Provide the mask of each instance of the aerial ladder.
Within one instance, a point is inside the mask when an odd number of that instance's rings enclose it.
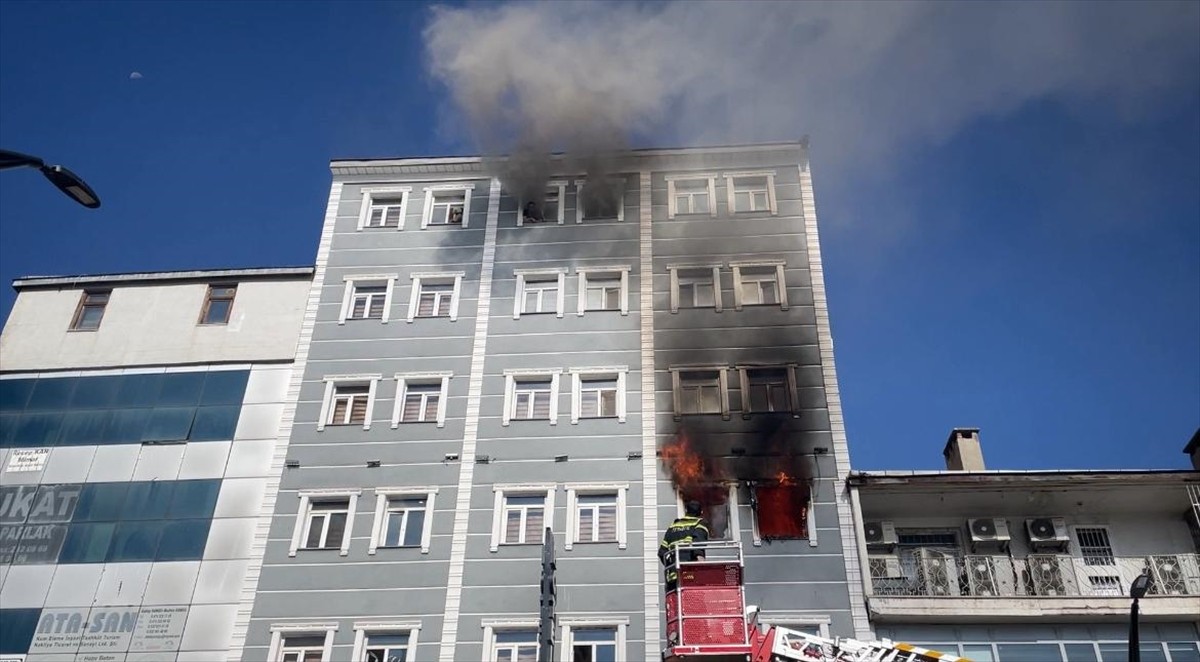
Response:
[[[669,560],[678,577],[677,585],[667,593],[665,602],[667,645],[663,652],[663,662],[971,662],[959,656],[887,640],[863,641],[845,638],[826,638],[779,626],[758,623],[758,610],[745,604],[743,578],[744,562],[740,542],[705,542],[678,546]],[[680,558],[696,558],[682,562]]]

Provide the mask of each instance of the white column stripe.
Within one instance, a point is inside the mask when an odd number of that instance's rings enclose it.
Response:
[[[642,504],[645,646],[643,660],[660,659],[660,646],[664,636],[661,631],[659,593],[660,586],[657,556],[658,535],[657,476],[654,383],[655,369],[653,315],[653,275],[651,177],[647,170],[640,173],[639,236],[640,241],[639,294],[641,364]]]

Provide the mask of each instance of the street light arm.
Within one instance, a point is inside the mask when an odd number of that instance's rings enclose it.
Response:
[[[45,165],[43,160],[37,157],[7,150],[0,150],[0,170],[24,167],[32,167],[41,168]]]
[[[100,207],[100,201],[98,196],[83,179],[66,168],[58,165],[47,165],[41,158],[8,150],[0,150],[0,170],[24,167],[35,167],[57,188],[66,195],[78,203],[88,208],[94,209]]]

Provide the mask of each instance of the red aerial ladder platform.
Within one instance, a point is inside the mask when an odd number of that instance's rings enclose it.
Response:
[[[778,626],[769,626],[757,624],[757,609],[746,607],[743,580],[744,562],[740,542],[706,542],[676,547],[671,560],[678,577],[677,586],[666,594],[667,647],[663,651],[663,662],[971,662],[965,658],[906,644],[887,641],[862,641],[844,638],[825,638]],[[679,561],[681,556],[704,555],[696,561]]]

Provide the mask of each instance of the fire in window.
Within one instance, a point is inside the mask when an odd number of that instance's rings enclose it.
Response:
[[[681,493],[681,498],[683,503],[694,500],[700,502],[702,507],[702,518],[709,531],[710,540],[731,540],[730,519],[729,487],[725,485],[702,485],[684,489]]]
[[[759,535],[763,540],[782,539],[803,539],[808,537],[807,528],[807,517],[810,494],[807,485],[786,477],[779,482],[754,486],[755,506]]]

